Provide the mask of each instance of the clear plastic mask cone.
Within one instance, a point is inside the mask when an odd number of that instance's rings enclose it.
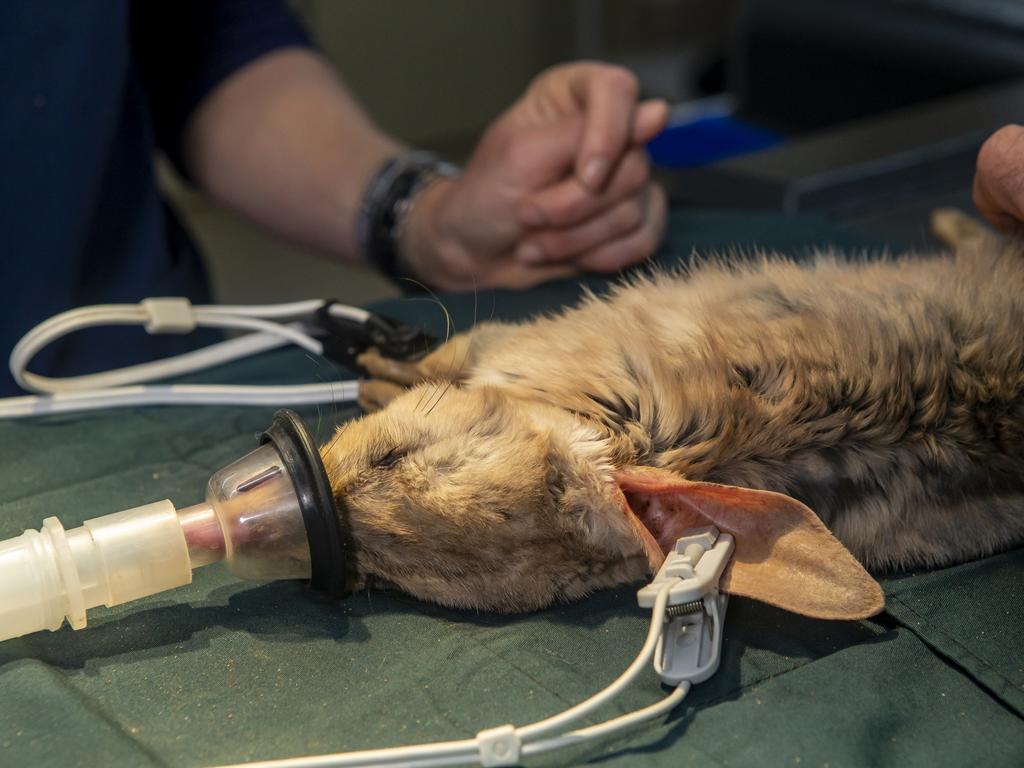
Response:
[[[198,557],[204,548],[224,550],[224,557],[233,575],[250,580],[307,579],[311,576],[310,553],[305,525],[295,487],[274,445],[268,443],[220,470],[211,477],[207,489],[207,502],[219,523],[219,533],[207,527],[189,527],[185,532],[191,555],[194,551]]]

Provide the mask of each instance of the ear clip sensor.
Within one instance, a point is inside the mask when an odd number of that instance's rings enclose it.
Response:
[[[716,672],[720,661],[724,619],[728,596],[719,591],[719,582],[734,549],[734,540],[730,534],[720,533],[715,526],[692,529],[677,541],[652,582],[638,591],[638,602],[641,607],[653,609],[658,594],[664,589],[668,589],[664,628],[655,649],[654,668],[666,684],[677,686],[684,681],[698,683],[707,679]]]

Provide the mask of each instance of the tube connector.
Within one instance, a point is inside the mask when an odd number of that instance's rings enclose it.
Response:
[[[101,605],[113,606],[190,583],[192,573],[188,549],[175,507],[165,500],[86,521],[81,527],[67,532],[56,517],[46,518],[40,531],[27,530],[20,536],[0,543],[0,641],[43,629],[57,630],[65,618],[74,629],[85,627],[87,609]]]

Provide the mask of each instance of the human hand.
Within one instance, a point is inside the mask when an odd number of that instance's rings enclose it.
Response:
[[[978,211],[993,225],[1008,234],[1024,235],[1024,127],[1017,125],[1006,125],[986,140],[979,153],[973,187],[973,199]]]
[[[523,287],[583,270],[614,271],[647,258],[655,250],[664,230],[667,209],[663,190],[651,181],[643,145],[661,131],[667,120],[667,105],[660,100],[637,102],[637,80],[626,70],[605,64],[577,63],[551,68],[534,80],[523,96],[488,128],[459,179],[434,182],[415,202],[403,240],[405,266],[433,285],[451,290],[481,285]]]

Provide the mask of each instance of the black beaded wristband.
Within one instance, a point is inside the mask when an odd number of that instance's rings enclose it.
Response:
[[[371,179],[364,194],[357,224],[358,243],[364,259],[384,275],[394,278],[400,277],[399,260],[399,241],[405,220],[415,196],[432,180],[438,177],[453,177],[459,174],[458,167],[443,161],[428,151],[410,151],[401,153],[387,161]]]

